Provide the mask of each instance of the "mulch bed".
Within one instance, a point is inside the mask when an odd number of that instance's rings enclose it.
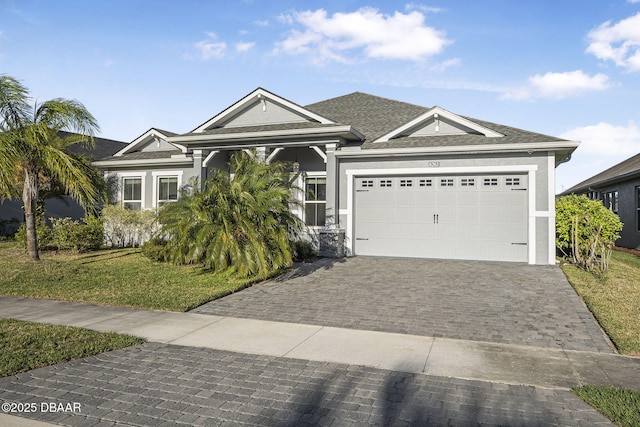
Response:
[[[626,248],[620,247],[615,247],[615,246],[611,249],[618,251],[627,253],[635,255],[640,257],[640,250]]]

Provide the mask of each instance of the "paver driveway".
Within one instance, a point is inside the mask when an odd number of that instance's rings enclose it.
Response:
[[[549,389],[404,373],[357,366],[234,353],[216,350],[151,343],[0,379],[0,402],[34,403],[79,404],[81,410],[73,412],[22,412],[16,415],[72,426],[279,426],[455,426],[459,427],[486,426],[612,426],[609,421],[567,390]]]
[[[200,313],[329,326],[491,342],[605,352],[612,352],[605,336],[557,266],[537,266],[513,263],[360,257],[339,260],[323,260],[301,266],[288,275],[206,304],[193,311]]]

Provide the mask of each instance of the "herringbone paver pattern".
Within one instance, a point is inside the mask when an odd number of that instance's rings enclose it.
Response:
[[[58,403],[77,402],[81,404],[81,413],[43,413],[39,411],[21,416],[73,426],[138,425],[142,426],[217,425],[289,426],[313,425],[326,426],[377,425],[400,426],[410,425],[459,426],[578,426],[611,425],[608,421],[568,391],[434,377],[345,365],[233,353],[215,350],[151,343],[34,371],[0,380],[0,402],[49,402]]]
[[[342,260],[325,260],[304,266],[283,279],[262,284],[204,305],[193,311],[199,313],[400,333],[448,338],[588,351],[612,352],[605,337],[558,267],[489,262],[356,257]]]

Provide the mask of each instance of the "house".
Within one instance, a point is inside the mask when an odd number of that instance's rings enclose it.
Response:
[[[195,177],[205,181],[213,169],[226,169],[231,154],[239,150],[256,149],[258,157],[268,162],[287,161],[298,187],[301,207],[298,212],[322,251],[350,255],[387,256],[525,262],[531,264],[555,264],[555,204],[554,191],[556,166],[570,158],[578,143],[458,115],[439,107],[425,107],[357,92],[302,107],[260,87],[187,133],[177,134],[153,127],[111,157],[95,162],[97,166],[116,177],[120,183],[119,199],[123,206],[133,209],[154,208],[176,200],[179,189]]]
[[[601,200],[605,206],[617,214],[624,225],[620,237],[616,242],[617,246],[635,249],[640,249],[640,153],[616,165],[581,182],[565,191],[560,195],[573,194],[584,194],[594,200]]]
[[[54,197],[45,199],[45,218],[62,218],[69,217],[76,220],[83,218],[85,214],[85,210],[72,198],[68,196]],[[5,200],[0,202],[0,235],[11,234],[16,231],[20,224],[24,222],[24,214],[22,200]],[[102,158],[113,154],[122,149],[125,143],[109,139],[95,137],[94,139],[95,145],[92,147],[86,147],[79,144],[72,145],[68,148],[70,153],[83,155],[93,160]],[[68,135],[68,132],[60,131],[60,136]]]

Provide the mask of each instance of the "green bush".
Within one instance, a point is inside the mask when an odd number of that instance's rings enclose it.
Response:
[[[126,209],[118,205],[108,205],[103,208],[101,215],[104,225],[105,239],[108,245],[114,247],[140,247],[142,244],[150,239],[157,228],[156,219],[156,211],[150,210],[145,210],[135,211]]]
[[[37,236],[39,249],[73,250],[79,252],[83,252],[89,250],[97,250],[103,245],[104,236],[103,225],[101,219],[91,216],[86,216],[82,222],[73,220],[67,217],[59,219],[51,218],[51,228],[43,222],[37,225]],[[23,224],[16,234],[16,240],[20,241],[26,249],[26,226]]]
[[[36,226],[37,239],[38,243],[38,248],[43,250],[50,249],[54,249],[53,240],[53,232],[52,228],[47,225],[44,221],[39,221]],[[15,240],[19,242],[26,251],[26,224],[23,223],[19,228],[15,235]]]
[[[556,246],[565,258],[569,259],[586,270],[596,274],[604,274],[607,268],[612,246],[618,238],[623,225],[618,216],[603,205],[600,201],[592,200],[584,195],[577,196],[573,194],[557,199],[556,204]]]
[[[299,240],[292,243],[294,250],[294,261],[301,262],[312,260],[317,256],[316,250],[310,242],[301,240]]]
[[[142,252],[145,256],[153,261],[159,262],[163,262],[166,260],[165,251],[166,241],[160,238],[155,237],[142,244],[141,248]]]

